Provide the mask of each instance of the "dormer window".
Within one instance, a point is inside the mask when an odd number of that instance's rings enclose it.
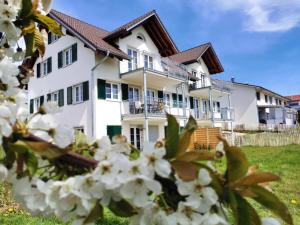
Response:
[[[142,41],[145,42],[146,40],[143,34],[139,33],[137,36],[137,39]]]

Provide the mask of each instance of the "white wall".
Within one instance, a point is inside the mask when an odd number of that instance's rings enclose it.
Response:
[[[259,125],[258,116],[258,111],[256,99],[256,90],[253,88],[244,86],[236,85],[232,85],[232,93],[231,98],[232,106],[234,109],[235,122],[233,123],[234,129],[236,125],[244,125],[246,130],[247,129],[257,129],[258,125]],[[225,99],[222,100],[225,101]]]
[[[55,42],[46,46],[46,52],[42,60],[41,58],[36,62],[38,63],[46,59],[51,56],[52,58],[52,72],[44,77],[36,78],[36,71],[35,73],[35,77],[31,78],[29,85],[29,100],[44,95],[46,100],[46,94],[62,89],[64,89],[64,106],[61,108],[62,112],[55,116],[59,123],[73,127],[84,126],[86,134],[91,135],[91,129],[86,129],[89,127],[90,119],[89,115],[90,105],[89,101],[84,102],[76,105],[67,105],[67,87],[90,80],[91,74],[91,69],[95,64],[94,52],[87,48],[85,48],[83,43],[76,38],[68,35],[65,35]],[[78,54],[78,60],[72,64],[64,68],[58,69],[58,52],[59,52],[69,47],[77,42]]]

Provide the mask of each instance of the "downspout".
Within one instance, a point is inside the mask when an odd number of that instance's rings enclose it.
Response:
[[[94,126],[95,118],[95,112],[94,114],[95,106],[95,95],[94,88],[95,90],[94,83],[94,71],[102,64],[106,61],[110,54],[110,51],[108,51],[107,50],[106,55],[102,60],[91,69],[91,108],[92,120],[91,124],[92,130],[92,137],[96,138],[95,137],[95,124]]]

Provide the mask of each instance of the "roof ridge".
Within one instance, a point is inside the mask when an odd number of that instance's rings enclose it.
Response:
[[[84,21],[82,20],[69,15],[57,10],[53,9],[52,8],[51,12],[63,14],[63,15],[78,21],[85,24],[101,30],[105,32],[109,33],[111,32],[107,30],[98,26],[92,24]]]
[[[131,23],[135,20],[138,20],[143,17],[148,16],[154,13],[155,14],[156,14],[156,10],[151,10],[147,12],[140,16],[136,17],[125,23],[121,25],[113,30],[109,32],[107,36],[108,36],[113,33],[121,29],[127,25]]]
[[[206,45],[210,45],[211,47],[211,42],[206,42],[208,43],[200,44],[198,45],[187,49],[179,52],[179,53],[173,55],[176,55],[187,52],[188,51],[201,47]]]

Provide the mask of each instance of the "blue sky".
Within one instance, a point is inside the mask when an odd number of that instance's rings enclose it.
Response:
[[[225,73],[215,76],[224,79],[230,79],[233,75],[237,81],[260,85],[278,92],[283,95],[300,94],[300,74],[299,70],[300,62],[300,0],[294,0],[178,0],[80,0],[55,0],[53,8],[103,28],[111,30],[153,9],[157,11],[160,17],[180,50],[184,50],[209,41],[212,43],[225,69]]]

